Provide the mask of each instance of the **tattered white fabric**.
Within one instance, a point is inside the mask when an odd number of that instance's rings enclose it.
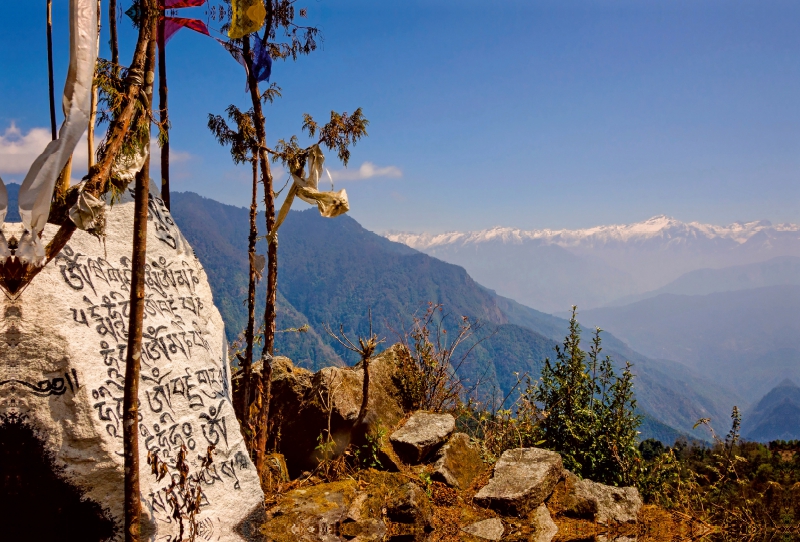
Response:
[[[97,198],[83,190],[85,183],[81,188],[76,204],[71,207],[69,211],[69,216],[76,227],[84,231],[96,229],[102,225],[104,213],[105,201]]]
[[[349,203],[345,189],[335,192],[321,192],[314,189],[299,187],[297,193],[299,198],[309,203],[316,204],[322,217],[333,218],[341,215],[349,211]]]
[[[48,144],[43,153],[35,160],[23,182],[19,194],[19,209],[23,225],[30,234],[23,235],[16,255],[25,263],[40,266],[45,264],[45,251],[39,236],[47,222],[52,197],[57,179],[72,154],[88,125],[90,116],[91,90],[97,56],[97,0],[70,0],[70,61],[62,101],[65,117],[57,139]]]
[[[1,177],[0,179],[0,227],[4,222],[7,214],[8,204],[8,196],[7,189]]]
[[[44,263],[46,259],[46,255],[44,246],[37,235],[26,229],[18,242],[18,246],[15,252],[15,256],[24,263],[31,263],[35,265],[40,265],[35,262],[40,262]]]
[[[118,157],[112,168],[111,177],[120,181],[126,185],[134,181],[137,173],[143,168],[149,153],[149,146],[145,145],[134,157]]]
[[[8,243],[3,232],[0,229],[0,265],[4,264],[10,255],[11,257],[11,252],[9,248]]]
[[[8,198],[7,189],[1,177],[0,179],[0,228],[2,227],[7,213],[8,205]],[[0,265],[4,264],[7,258],[11,255],[10,252],[7,241],[2,230],[0,230]]]
[[[257,281],[260,281],[266,264],[266,259],[265,255],[260,254],[250,253],[249,256],[250,262],[254,269]]]
[[[84,191],[85,182],[80,185],[78,201],[69,209],[69,216],[76,227],[84,231],[97,230],[103,227],[105,212],[105,200],[97,198]],[[149,146],[145,145],[134,157],[119,157],[112,167],[111,177],[127,185],[133,181],[137,173],[143,168],[149,153]]]
[[[278,229],[288,214],[295,196],[308,203],[317,205],[320,215],[327,218],[333,218],[341,215],[350,210],[346,190],[322,192],[318,190],[319,181],[323,170],[324,156],[319,146],[315,144],[309,150],[306,161],[308,176],[302,177],[292,174],[293,183],[282,206],[273,229],[268,236],[269,244],[275,241]]]
[[[101,227],[105,210],[105,201],[85,192],[83,183],[79,190],[79,196],[77,202],[69,209],[69,216],[76,227],[82,230],[92,230]],[[133,181],[137,173],[142,169],[149,154],[149,148],[146,144],[135,156],[118,158],[117,162],[112,167],[112,177],[126,185]]]

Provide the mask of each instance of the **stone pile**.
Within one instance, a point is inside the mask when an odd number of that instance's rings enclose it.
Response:
[[[549,542],[557,535],[559,518],[577,518],[609,526],[636,522],[642,502],[635,488],[616,488],[581,479],[563,468],[559,453],[536,448],[521,448],[506,451],[496,463],[490,479],[478,447],[466,434],[456,432],[455,419],[449,414],[415,412],[388,436],[388,452],[397,462],[385,465],[401,472],[359,471],[356,480],[320,484],[288,493],[284,499],[269,511],[266,532],[277,540],[298,541],[321,541],[436,540],[435,528],[453,528],[436,522],[437,506],[453,507],[461,517],[458,526],[462,539],[475,542],[503,540],[511,531],[518,532],[521,525],[530,533],[526,539],[536,542]],[[446,504],[437,499],[437,489],[425,482],[426,475],[450,489],[454,496]],[[278,538],[278,533],[295,533],[289,537]]]

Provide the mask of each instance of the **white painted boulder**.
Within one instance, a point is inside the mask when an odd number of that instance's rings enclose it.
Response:
[[[122,410],[124,364],[127,336],[133,208],[133,193],[129,190],[107,211],[106,243],[78,230],[58,257],[51,262],[14,301],[0,293],[0,433],[6,423],[24,424],[39,438],[59,477],[78,490],[81,497],[97,504],[116,527],[115,540],[122,540],[123,501]],[[248,456],[231,403],[231,387],[223,322],[214,304],[206,274],[160,199],[151,190],[147,244],[147,282],[140,397],[140,431],[141,495],[143,506],[142,538],[149,540],[177,540],[179,528],[167,493],[170,475],[158,482],[147,466],[147,452],[155,452],[173,468],[181,445],[186,447],[191,470],[201,489],[201,506],[194,525],[198,540],[230,541],[259,540],[258,525],[263,515],[263,496],[255,469]],[[4,224],[5,238],[21,237],[21,224]],[[213,462],[209,468],[201,468],[201,459],[213,444]],[[46,243],[57,228],[49,224],[43,235]]]

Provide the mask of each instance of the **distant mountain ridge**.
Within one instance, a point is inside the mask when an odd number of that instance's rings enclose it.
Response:
[[[609,306],[620,306],[665,294],[690,295],[701,295],[729,291],[735,291],[772,286],[787,285],[800,285],[800,257],[794,256],[780,256],[766,261],[717,269],[706,268],[688,272],[669,284],[652,291],[616,300]]]
[[[777,440],[795,440],[800,439],[800,388],[791,380],[785,379],[768,393],[751,409],[743,414],[742,428],[744,436],[747,440],[766,442]]]
[[[479,282],[496,290],[499,294],[551,313],[566,311],[573,303],[584,309],[620,303],[661,288],[685,274],[704,268],[715,269],[753,264],[780,257],[800,257],[800,225],[790,223],[774,225],[767,221],[738,222],[725,226],[680,221],[666,216],[658,216],[639,223],[601,226],[576,230],[526,230],[499,227],[480,231],[437,234],[390,232],[383,234],[388,238],[448,262],[463,266]]]

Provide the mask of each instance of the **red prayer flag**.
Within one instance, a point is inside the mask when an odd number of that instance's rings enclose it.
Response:
[[[205,4],[206,0],[163,0],[163,7],[166,9],[176,9],[190,7],[199,7]]]
[[[209,31],[204,22],[197,19],[193,19],[176,17],[164,17],[164,43],[168,42],[171,37],[179,30],[185,27],[193,30],[204,35],[209,36]]]

